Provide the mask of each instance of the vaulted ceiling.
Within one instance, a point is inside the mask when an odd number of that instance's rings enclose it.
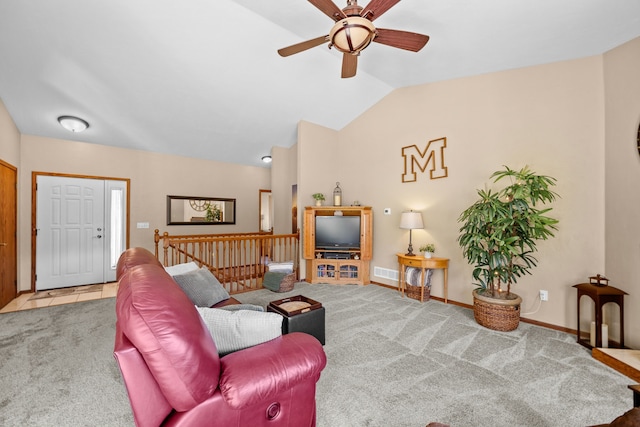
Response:
[[[85,0],[0,0],[0,96],[21,133],[259,166],[274,145],[288,147],[295,143],[297,123],[302,119],[339,130],[396,88],[600,54],[640,35],[640,0],[402,0],[374,22],[377,26],[428,34],[431,39],[422,51],[414,53],[374,43],[361,53],[355,78],[340,78],[341,54],[325,44],[286,58],[279,57],[277,49],[327,34],[334,22],[306,0],[118,0],[89,2]],[[76,115],[91,123],[85,132],[72,134],[60,127],[56,120],[61,115]]]

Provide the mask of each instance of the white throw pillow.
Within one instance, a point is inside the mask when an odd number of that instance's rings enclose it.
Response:
[[[273,272],[292,273],[293,271],[293,261],[286,261],[288,262],[283,262],[279,263],[271,262],[267,265],[268,269],[268,271]]]
[[[276,338],[282,335],[282,316],[276,313],[247,310],[230,311],[221,309],[196,307],[208,329],[216,345],[219,355],[223,356],[232,352],[253,346]]]
[[[165,270],[169,275],[174,276],[186,273],[197,270],[200,268],[195,262],[190,262],[188,263],[176,264],[176,265],[165,267],[164,266]]]

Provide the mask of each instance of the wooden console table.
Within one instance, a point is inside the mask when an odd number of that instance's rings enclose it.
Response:
[[[448,304],[448,271],[449,259],[436,257],[428,258],[418,255],[410,256],[400,253],[396,253],[399,265],[399,273],[400,278],[399,285],[399,290],[404,298],[405,286],[405,267],[412,267],[421,268],[421,275],[420,284],[424,283],[424,278],[426,273],[426,269],[442,269],[444,276],[444,302]]]

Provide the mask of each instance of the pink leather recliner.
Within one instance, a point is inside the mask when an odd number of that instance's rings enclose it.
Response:
[[[277,426],[314,427],[316,418],[315,391],[320,374],[326,363],[326,356],[320,342],[309,334],[292,333],[254,347],[238,351],[220,358],[210,334],[192,303],[150,252],[140,248],[126,250],[119,260],[118,267],[119,288],[116,303],[117,320],[114,355],[120,367],[137,426]]]

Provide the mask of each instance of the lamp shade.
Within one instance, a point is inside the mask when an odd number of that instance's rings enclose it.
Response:
[[[424,227],[422,216],[420,212],[409,211],[401,213],[400,228],[403,229],[423,229]]]

